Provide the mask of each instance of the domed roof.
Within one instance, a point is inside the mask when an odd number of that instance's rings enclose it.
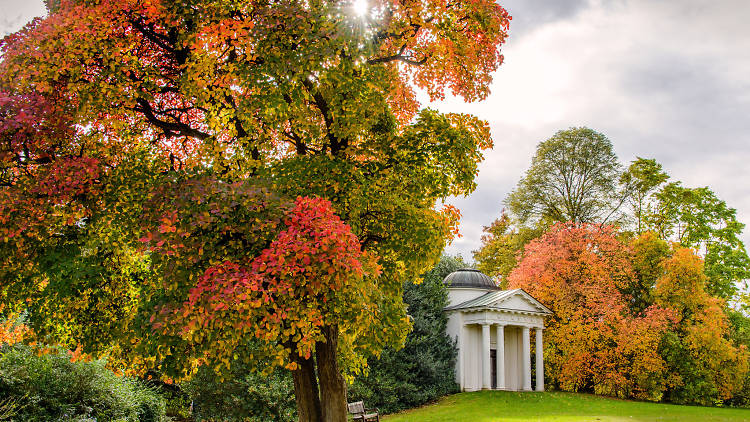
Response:
[[[490,277],[475,269],[468,268],[464,268],[451,273],[445,277],[443,281],[445,285],[450,288],[478,288],[490,290],[501,290]]]

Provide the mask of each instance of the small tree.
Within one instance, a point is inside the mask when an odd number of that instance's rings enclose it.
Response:
[[[432,269],[423,275],[420,282],[406,282],[404,288],[404,299],[413,323],[413,330],[407,335],[404,348],[397,350],[388,348],[377,358],[370,358],[368,375],[354,378],[351,393],[353,398],[363,400],[369,405],[377,407],[385,412],[394,412],[418,406],[458,390],[454,373],[457,350],[453,341],[446,334],[447,317],[443,309],[448,303],[447,289],[443,282],[445,276],[466,266],[461,259],[443,255],[439,263]]]

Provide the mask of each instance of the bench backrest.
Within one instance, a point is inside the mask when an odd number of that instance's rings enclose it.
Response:
[[[348,403],[348,410],[350,414],[360,414],[365,413],[365,410],[363,401],[360,401],[352,403]]]

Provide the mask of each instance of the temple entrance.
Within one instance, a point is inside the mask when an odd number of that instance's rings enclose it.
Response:
[[[497,389],[497,351],[496,349],[492,349],[491,348],[490,353],[491,376],[492,389]]]

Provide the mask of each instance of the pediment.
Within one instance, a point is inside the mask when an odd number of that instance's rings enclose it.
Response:
[[[512,294],[505,295],[505,296],[488,304],[486,307],[512,311],[543,313],[551,313],[551,311],[530,295],[521,289],[511,290]]]
[[[478,297],[456,305],[444,308],[446,311],[461,310],[466,310],[493,309],[511,312],[553,314],[550,310],[522,289],[516,289],[512,290],[507,290],[490,292]]]

